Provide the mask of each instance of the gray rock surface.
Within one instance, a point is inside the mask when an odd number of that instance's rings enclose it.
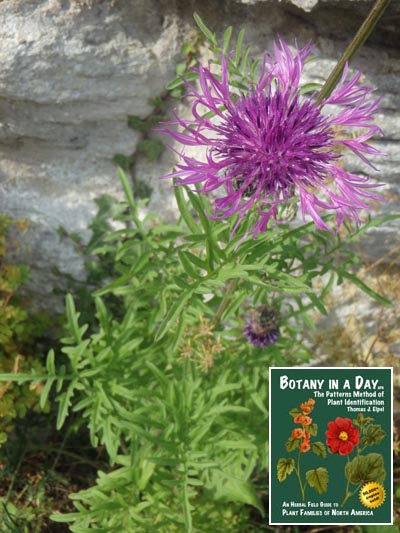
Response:
[[[220,35],[228,25],[245,28],[247,41],[255,54],[269,48],[279,32],[287,41],[315,42],[318,59],[308,73],[309,79],[320,81],[327,76],[372,5],[370,0],[220,0],[160,0],[3,0],[0,4],[0,40],[2,44],[0,70],[0,209],[16,218],[28,218],[30,251],[23,259],[30,264],[33,272],[30,290],[44,301],[46,306],[60,309],[60,299],[53,296],[53,288],[64,286],[66,274],[84,281],[83,260],[75,253],[71,239],[59,237],[57,230],[61,226],[68,232],[88,237],[87,227],[96,210],[93,199],[101,193],[121,195],[112,158],[116,153],[133,154],[140,135],[127,127],[127,115],[145,116],[152,111],[151,97],[157,96],[174,76],[175,66],[181,59],[181,46],[194,29],[193,12],[197,11],[209,26]],[[377,162],[381,170],[378,180],[387,184],[388,203],[377,209],[384,213],[398,212],[399,201],[400,77],[400,2],[392,2],[375,32],[354,62],[354,67],[363,69],[366,83],[377,87],[383,98],[378,121],[387,134],[375,142],[389,154]],[[171,168],[169,156],[165,153],[159,162],[150,164],[139,158],[136,170],[141,179],[150,180],[154,190],[150,207],[171,209],[169,185],[157,179]],[[375,245],[366,247],[372,258],[382,255],[397,242],[398,223],[392,224],[370,236]],[[351,169],[365,171],[355,160],[349,159]]]

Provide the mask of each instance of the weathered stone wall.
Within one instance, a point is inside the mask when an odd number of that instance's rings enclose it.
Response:
[[[194,27],[192,15],[196,10],[211,28],[220,34],[229,25],[246,28],[246,38],[256,54],[268,48],[278,33],[291,43],[296,37],[300,44],[313,40],[319,58],[308,73],[310,79],[323,80],[363,20],[373,2],[365,0],[189,0],[1,0],[0,5],[0,211],[31,220],[28,238],[30,248],[25,258],[33,270],[31,290],[50,306],[60,302],[51,298],[54,288],[63,285],[66,274],[84,280],[83,260],[74,252],[71,240],[59,236],[57,230],[61,225],[68,233],[78,232],[87,237],[87,227],[95,211],[93,199],[102,193],[121,194],[112,157],[117,153],[133,154],[139,135],[127,126],[127,115],[146,116],[151,110],[150,98],[158,95],[173,77],[176,63],[181,59],[181,46]],[[398,211],[400,176],[399,164],[400,116],[400,2],[393,1],[378,27],[354,62],[354,67],[363,69],[366,83],[377,87],[383,98],[378,120],[386,136],[375,141],[389,156],[374,159],[381,170],[378,180],[388,184],[385,190],[389,202],[379,209],[385,213]],[[154,191],[152,205],[165,207],[169,192],[167,183],[159,183],[158,177],[168,170],[171,162],[165,153],[159,162],[151,164],[139,158],[136,169],[142,179],[151,180]],[[373,258],[385,254],[397,241],[398,224],[394,223],[370,235],[367,250]],[[349,164],[356,170],[367,171],[350,157]]]

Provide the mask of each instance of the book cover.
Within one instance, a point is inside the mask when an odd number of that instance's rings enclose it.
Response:
[[[392,524],[392,368],[291,368],[270,368],[270,400],[269,513],[271,525],[302,524]]]

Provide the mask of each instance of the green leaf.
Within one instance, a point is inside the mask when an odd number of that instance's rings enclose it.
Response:
[[[370,424],[365,427],[361,440],[362,444],[366,446],[370,446],[379,443],[386,435],[386,433],[379,424]]]
[[[191,40],[184,42],[182,46],[182,53],[184,56],[188,56],[196,54],[197,50],[197,49],[193,41]]]
[[[358,427],[362,428],[367,425],[374,421],[374,418],[370,417],[365,417],[363,413],[358,413],[357,418],[358,419],[353,419],[353,424]]]
[[[46,382],[41,392],[40,397],[40,407],[43,409],[45,406],[52,386],[56,378],[49,378]]]
[[[59,395],[57,399],[59,404],[56,427],[58,431],[63,425],[68,414],[69,408],[71,404],[71,400],[74,394],[74,392],[78,379],[74,379],[69,385],[67,390],[63,393]]]
[[[130,185],[126,176],[123,170],[120,167],[118,170],[118,176],[120,180],[122,186],[129,206],[132,216],[132,218],[136,225],[138,229],[141,229],[141,225],[138,219],[137,214],[137,209],[136,205]]]
[[[264,404],[263,401],[258,392],[255,392],[251,394],[251,398],[260,411],[267,417],[269,416],[268,410]]]
[[[46,368],[50,376],[55,376],[56,374],[55,361],[55,354],[53,349],[51,349],[48,354],[47,356],[46,363]]]
[[[293,417],[294,418],[299,415],[303,413],[302,412],[297,406],[296,408],[294,408],[289,411],[289,415]]]
[[[254,443],[244,439],[240,440],[231,440],[223,439],[216,442],[216,446],[228,449],[241,449],[249,451],[255,451],[258,449],[257,448]]]
[[[313,443],[311,448],[313,453],[320,457],[325,458],[327,455],[327,451],[325,446],[322,442],[318,441]]]
[[[318,467],[317,469],[306,471],[306,479],[310,487],[314,488],[319,494],[323,494],[327,491],[328,481],[329,481],[329,477],[327,469],[322,467]]]
[[[170,92],[170,96],[173,98],[178,99],[182,97],[184,92],[183,89],[183,87],[178,87],[176,88],[171,90]]]
[[[149,128],[149,124],[147,120],[135,115],[129,115],[128,118],[127,123],[130,128],[141,132],[144,133],[148,132]]]
[[[240,60],[242,47],[243,40],[244,34],[245,33],[244,29],[241,29],[239,33],[236,45],[235,65],[238,65]]]
[[[223,54],[226,56],[229,50],[229,45],[232,34],[232,30],[233,30],[232,26],[229,26],[225,31],[223,41]]]
[[[389,307],[393,305],[391,301],[382,296],[373,290],[354,274],[344,269],[340,269],[339,274],[343,277],[351,281],[355,285],[372,298],[378,302]]]
[[[195,280],[199,278],[199,274],[197,270],[194,268],[192,263],[188,257],[187,256],[187,252],[178,251],[178,255],[185,272],[189,276]]]
[[[278,460],[277,469],[277,477],[279,482],[281,482],[285,480],[288,475],[290,475],[293,471],[295,466],[295,462],[293,458],[281,458]]]
[[[201,223],[207,235],[210,231],[210,219],[206,216],[205,211],[204,198],[201,196],[199,196],[199,193],[190,191],[191,190],[187,189],[187,193],[189,200],[193,207],[196,211],[199,217]]]
[[[137,147],[137,151],[145,156],[148,161],[153,162],[158,160],[160,156],[165,150],[165,146],[160,140],[154,139],[144,139],[138,143]]]
[[[190,82],[195,80],[198,79],[198,73],[196,72],[191,72],[191,71],[185,73],[184,77],[180,76],[176,78],[170,82],[166,85],[166,89],[169,91],[173,91],[178,88],[184,85],[185,81],[185,80]]]
[[[203,486],[204,484],[204,482],[194,477],[191,477],[187,478],[187,483],[192,486]]]
[[[210,31],[197,13],[194,13],[193,17],[197,25],[201,31],[212,45],[217,46],[217,40],[215,34]]]
[[[188,300],[192,295],[193,290],[189,290],[182,294],[181,296],[172,306],[161,324],[156,335],[155,340],[157,341],[161,339],[172,325],[182,311]]]
[[[300,94],[307,94],[316,91],[320,90],[322,86],[320,83],[310,83],[303,85],[300,89]]]
[[[185,72],[186,68],[186,62],[181,62],[176,65],[176,74],[179,76],[183,74]]]
[[[104,295],[114,291],[120,287],[124,287],[132,278],[132,276],[130,272],[127,273],[119,278],[118,278],[108,285],[107,285],[101,289],[98,290],[93,293],[95,297]]]
[[[307,294],[311,301],[314,305],[320,312],[322,315],[326,315],[328,314],[326,309],[323,303],[320,298],[313,293],[314,292],[309,291]]]
[[[346,464],[345,471],[346,478],[352,483],[355,484],[363,483],[369,481],[374,481],[382,484],[384,482],[386,475],[383,458],[381,454],[375,453],[371,453],[365,456],[358,456]]]
[[[117,153],[113,156],[112,160],[115,165],[122,168],[124,171],[128,171],[132,163],[132,157],[124,155],[124,154]]]
[[[183,251],[185,252],[181,252],[187,259],[197,267],[204,270],[205,272],[207,269],[207,264],[199,257],[188,251]]]
[[[306,427],[306,429],[310,434],[312,436],[317,436],[318,430],[318,425],[316,423],[312,423],[312,424]]]
[[[70,330],[73,336],[76,343],[79,343],[81,340],[81,333],[79,327],[78,318],[79,320],[79,314],[76,313],[76,311],[73,298],[71,294],[67,294],[66,299],[66,309],[68,324]]]
[[[169,381],[167,377],[162,373],[158,367],[149,361],[146,361],[146,365],[147,367],[153,374],[160,383],[166,388],[168,388],[170,382]]]
[[[247,70],[248,62],[248,58],[250,51],[250,47],[248,46],[246,46],[245,50],[242,56],[240,67],[239,67],[241,71],[245,72]]]
[[[179,185],[175,185],[174,190],[175,196],[180,213],[183,219],[190,230],[194,234],[198,233],[200,229],[198,224],[196,223],[191,214],[189,208],[188,203],[184,197],[184,188]]]
[[[5,382],[9,381],[17,383],[32,382],[33,380],[42,379],[46,379],[49,377],[46,375],[40,376],[36,375],[21,373],[1,373],[0,376],[0,382]]]
[[[243,503],[254,507],[259,510],[260,514],[264,517],[265,513],[263,505],[257,494],[257,493],[250,481],[246,480],[221,472],[221,478],[213,491],[215,500],[224,501],[234,501]]]
[[[55,513],[51,515],[50,514],[50,519],[55,522],[57,523],[72,522],[76,521],[80,516],[79,513],[75,513],[74,512],[70,513],[65,513],[61,514]],[[97,533],[107,533],[106,529],[101,529],[97,528]]]
[[[301,439],[293,439],[292,437],[288,437],[290,438],[286,441],[285,447],[286,449],[289,453],[292,452],[298,448],[301,441]]]

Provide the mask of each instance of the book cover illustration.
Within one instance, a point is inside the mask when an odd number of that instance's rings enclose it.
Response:
[[[392,368],[326,368],[270,368],[270,429],[269,504],[270,525],[299,524],[392,524]]]

